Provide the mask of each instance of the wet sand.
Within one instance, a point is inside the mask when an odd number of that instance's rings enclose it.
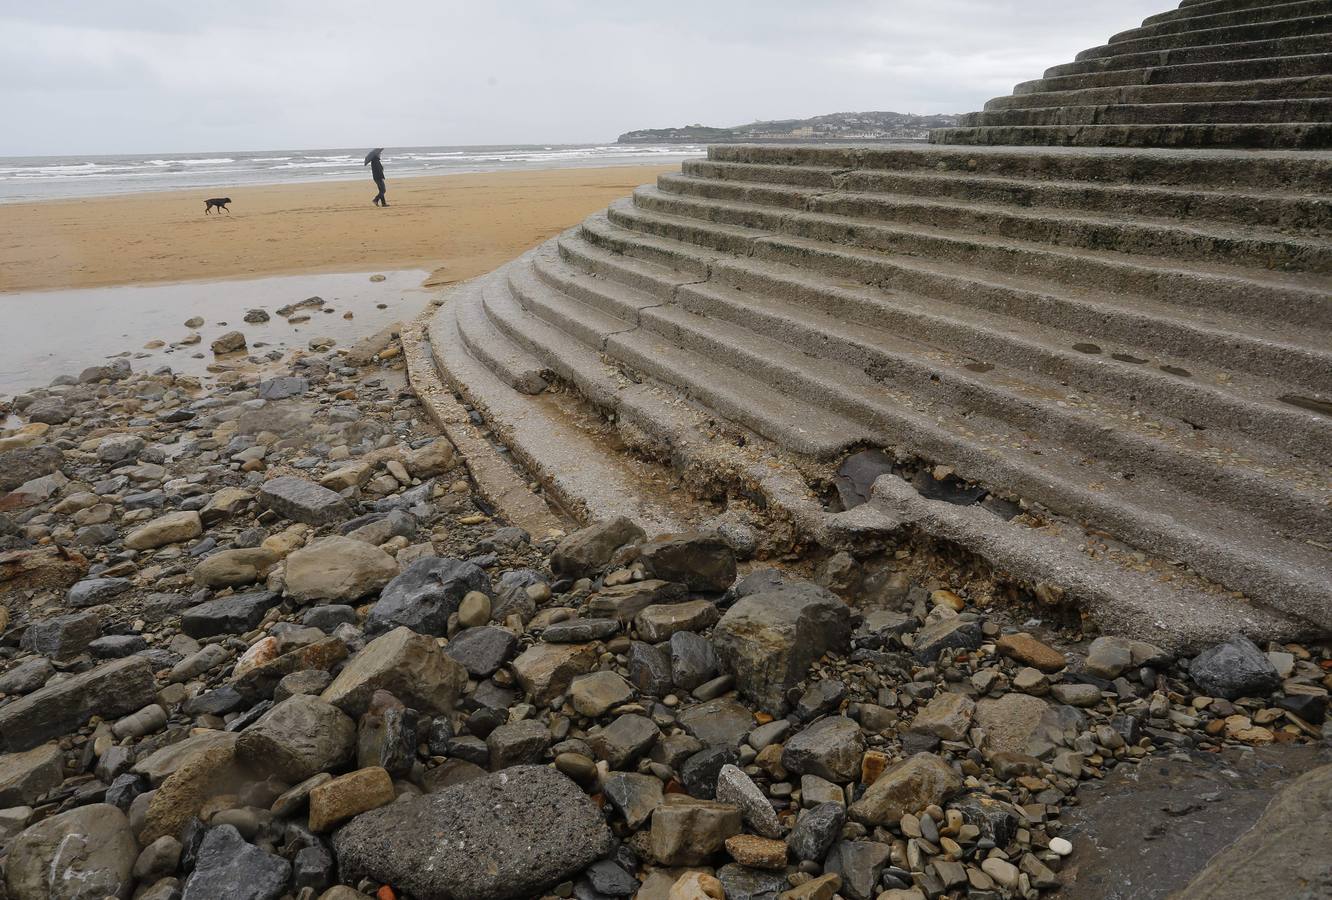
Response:
[[[463,280],[487,272],[667,171],[678,171],[678,165],[490,173],[395,179],[389,165],[388,210],[372,207],[373,183],[340,181],[223,189],[206,189],[0,205],[0,293],[152,283],[251,278],[270,275],[422,269],[432,273],[427,283],[440,284]],[[203,199],[221,194],[232,196],[231,215],[204,215]]]

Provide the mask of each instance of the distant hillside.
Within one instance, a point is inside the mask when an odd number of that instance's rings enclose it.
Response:
[[[955,115],[917,115],[892,112],[856,112],[824,115],[806,119],[764,121],[726,128],[705,126],[697,124],[673,128],[635,130],[619,136],[616,142],[625,144],[679,142],[696,143],[771,140],[926,140],[929,129],[957,126],[959,117]]]

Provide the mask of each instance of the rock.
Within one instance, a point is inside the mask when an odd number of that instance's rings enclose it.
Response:
[[[470,675],[480,678],[489,677],[513,656],[518,646],[518,637],[506,629],[494,626],[482,626],[468,629],[457,634],[444,648],[443,652],[466,668]]]
[[[471,591],[464,595],[458,606],[458,619],[460,627],[469,628],[484,626],[490,622],[492,606],[491,598],[481,591]]]
[[[837,894],[842,885],[841,876],[836,873],[828,873],[805,883],[781,895],[781,900],[832,900]],[[898,898],[888,898],[888,900],[898,900]]]
[[[585,614],[592,617],[613,618],[623,622],[631,621],[649,606],[661,603],[673,603],[686,598],[686,590],[683,584],[667,582],[657,579],[650,579],[639,582],[604,587],[588,601]]]
[[[851,817],[865,825],[887,825],[897,823],[903,815],[918,813],[930,804],[940,804],[962,787],[962,779],[941,759],[929,753],[917,753],[887,769],[849,809]]]
[[[316,527],[330,524],[343,520],[350,514],[350,510],[341,495],[327,488],[297,476],[281,476],[264,482],[258,494],[258,499],[261,505],[288,519]]]
[[[623,816],[630,829],[636,830],[644,824],[660,804],[664,796],[662,782],[653,775],[624,772],[611,772],[605,778],[601,789],[615,809]]]
[[[624,769],[648,751],[660,736],[660,730],[649,718],[634,714],[625,714],[616,718],[609,726],[588,733],[587,742],[597,757],[608,762],[612,769]]]
[[[374,690],[385,690],[409,706],[430,715],[440,715],[451,712],[467,681],[467,673],[459,664],[442,653],[433,639],[400,627],[371,641],[347,663],[321,697],[356,718],[368,709]]]
[[[64,777],[64,765],[63,756],[57,744],[47,744],[19,753],[0,755],[0,809],[32,804],[46,792],[60,785]]]
[[[200,511],[201,520],[206,527],[229,519],[240,512],[253,498],[253,492],[233,487],[223,487],[214,493]]]
[[[101,632],[102,615],[100,610],[90,609],[76,613],[53,617],[30,624],[23,634],[20,645],[24,649],[60,660],[68,659],[82,653]]]
[[[146,446],[145,440],[135,435],[129,434],[113,434],[102,439],[97,448],[96,453],[97,457],[101,462],[113,465],[127,464],[136,461]]]
[[[816,681],[808,687],[796,703],[794,711],[796,717],[802,721],[810,721],[837,710],[846,694],[846,685],[839,680],[824,678]]]
[[[356,723],[333,704],[309,695],[296,695],[276,705],[242,732],[236,744],[236,759],[256,770],[275,775],[289,783],[296,783],[320,772],[338,768],[353,759],[356,737]]]
[[[449,558],[427,557],[412,562],[384,587],[366,622],[366,633],[377,634],[401,625],[420,633],[441,636],[446,634],[449,617],[457,611],[464,596],[475,591],[487,594],[491,591],[490,579],[482,569],[470,562]]]
[[[72,414],[65,402],[62,398],[53,396],[37,399],[24,410],[24,414],[30,422],[51,425],[63,424],[71,418]]]
[[[244,334],[238,331],[230,331],[213,341],[210,346],[214,354],[223,354],[241,351],[246,349],[246,340]]]
[[[839,841],[832,847],[824,864],[825,871],[841,876],[842,882],[841,893],[852,900],[872,900],[877,894],[876,888],[883,869],[888,863],[892,847],[887,844],[869,841]]]
[[[64,464],[64,456],[60,450],[49,446],[36,446],[34,447],[21,447],[0,452],[0,494],[14,489],[28,482],[60,471]]]
[[[156,701],[156,688],[150,663],[141,656],[109,662],[85,672],[65,678],[0,707],[0,752],[13,752],[27,750],[76,730],[94,715],[109,719],[136,711]]]
[[[820,720],[788,740],[783,749],[781,759],[784,769],[801,774],[811,774],[838,783],[845,783],[856,779],[860,770],[860,762],[865,746],[859,725],[851,719],[838,716]]]
[[[213,757],[211,764],[217,767],[230,761],[238,735],[229,731],[202,730],[175,743],[168,744],[145,756],[141,755],[134,764],[133,771],[147,777],[151,786],[156,787],[164,784],[165,780],[191,763],[218,748],[224,748],[226,752],[220,757]]]
[[[744,822],[756,833],[768,838],[781,837],[781,827],[773,807],[762,792],[742,770],[733,765],[725,765],[721,769],[717,778],[715,796],[718,801],[735,805],[740,811]],[[745,863],[737,856],[737,862]]]
[[[168,877],[174,874],[179,864],[183,848],[180,840],[170,836],[163,836],[146,846],[137,858],[132,870],[135,878],[142,882],[151,883],[160,878]]]
[[[0,676],[0,694],[20,695],[29,693],[42,687],[55,671],[54,667],[48,659],[41,657],[36,657],[21,663]]]
[[[333,535],[292,553],[287,559],[285,580],[287,591],[298,600],[304,602],[320,601],[351,602],[381,590],[398,572],[397,562],[380,548],[345,537]]]
[[[681,631],[672,635],[669,642],[672,680],[675,686],[682,690],[691,691],[717,675],[720,667],[720,661],[711,643],[705,638],[691,632]]]
[[[945,649],[977,649],[984,638],[980,622],[966,620],[960,617],[940,619],[925,625],[916,633],[913,648],[914,655],[922,663],[933,663]]]
[[[692,735],[707,745],[737,746],[754,727],[755,719],[747,707],[731,698],[723,697],[690,707],[678,715],[679,723]]]
[[[651,574],[662,580],[685,584],[691,591],[723,592],[734,583],[736,576],[736,563],[734,551],[716,534],[690,533],[661,536],[642,545],[639,559]]]
[[[649,606],[640,612],[633,622],[642,640],[657,643],[668,640],[677,632],[698,632],[716,623],[720,616],[715,604],[707,600],[697,600],[676,604],[658,604]]]
[[[679,780],[690,795],[702,799],[715,799],[716,786],[721,770],[728,765],[734,765],[739,762],[739,754],[733,746],[712,746],[703,749],[688,757],[679,767]]]
[[[1001,636],[997,642],[997,649],[1002,654],[1048,674],[1057,672],[1066,667],[1067,661],[1062,653],[1036,639],[1028,633],[1023,632]]]
[[[51,816],[26,829],[11,842],[5,874],[9,900],[102,900],[107,897],[127,898],[133,884],[132,868],[139,852],[126,815],[113,805],[94,803]]]
[[[577,677],[572,681],[569,693],[573,708],[581,715],[594,718],[601,716],[612,707],[625,702],[633,696],[633,689],[623,677],[612,671],[601,671]]]
[[[1235,635],[1226,641],[1200,653],[1189,665],[1189,675],[1202,691],[1211,696],[1233,700],[1243,697],[1265,697],[1281,686],[1281,679],[1268,657],[1253,642],[1243,635]]]
[[[348,646],[337,637],[325,637],[275,656],[263,652],[265,648],[277,654],[280,647],[275,637],[270,647],[264,648],[267,638],[256,643],[236,665],[233,671],[233,685],[244,697],[252,699],[271,696],[278,683],[288,675],[305,670],[330,670],[348,656]]]
[[[670,887],[666,900],[724,900],[726,895],[723,886],[719,880],[713,876],[702,872],[688,872],[678,878]]]
[[[597,666],[597,655],[596,646],[592,644],[552,644],[540,643],[532,646],[512,662],[512,669],[519,683],[537,705],[546,706],[553,700],[566,692],[575,676],[592,671]]]
[[[377,766],[359,769],[313,787],[308,794],[309,810],[308,826],[311,832],[319,833],[324,832],[364,812],[375,809],[393,802],[395,795],[392,779],[385,769]]]
[[[841,803],[827,802],[802,811],[787,842],[792,856],[799,861],[822,861],[833,843],[840,835],[846,820],[846,811]]]
[[[256,393],[259,399],[274,401],[286,399],[304,394],[309,388],[309,382],[306,378],[298,376],[277,376],[259,382]]]
[[[92,578],[78,582],[70,588],[66,596],[66,604],[71,607],[82,608],[98,605],[127,591],[133,584],[128,578]]]
[[[640,886],[639,881],[613,860],[606,859],[595,862],[586,870],[580,882],[584,880],[597,897],[629,897],[637,893]],[[582,896],[575,887],[575,897]]]
[[[583,577],[598,572],[608,564],[617,549],[626,544],[643,540],[646,535],[642,529],[624,516],[610,520],[596,523],[570,534],[560,542],[551,556],[551,568],[556,574],[573,578]]]
[[[1020,694],[1010,693],[996,699],[982,699],[977,703],[974,716],[975,725],[986,733],[986,746],[990,752],[1008,751],[1022,754],[1035,755],[1032,742],[1049,707],[1045,701],[1037,697]]]
[[[1077,683],[1061,683],[1053,685],[1052,692],[1057,701],[1070,706],[1086,708],[1093,707],[1101,702],[1101,691],[1096,685]]]
[[[344,881],[366,876],[388,884],[421,900],[452,900],[458,898],[497,900],[535,896],[590,865],[610,850],[612,836],[596,806],[567,777],[547,767],[520,766],[449,788],[437,794],[406,800],[361,815],[334,834],[333,843]]]
[[[731,804],[702,800],[678,794],[670,794],[653,814],[649,842],[652,857],[658,864],[669,866],[689,866],[703,864],[724,847],[726,839],[742,832],[742,822],[739,810]]]
[[[243,634],[257,627],[262,621],[269,610],[280,602],[280,595],[270,591],[258,591],[210,600],[187,609],[181,614],[181,631],[192,638],[199,639],[220,635]]]
[[[743,834],[739,834],[726,839],[724,844],[727,851],[740,865],[755,868],[775,870],[784,869],[786,865],[787,847],[784,841]]]
[[[263,579],[280,560],[279,556],[270,550],[262,547],[223,550],[205,558],[195,569],[192,576],[196,584],[202,587],[214,589],[247,585]]]
[[[721,618],[714,630],[712,641],[723,662],[735,675],[738,690],[766,712],[780,716],[787,708],[786,692],[805,677],[809,664],[830,650],[844,652],[848,647],[851,629],[849,610],[841,600],[826,590],[804,583],[794,583],[774,590],[752,594],[737,601]]]
[[[910,727],[913,732],[933,735],[943,740],[954,741],[963,741],[970,726],[977,704],[968,697],[960,693],[945,692],[936,695],[925,707],[918,712]]]
[[[1111,680],[1117,677],[1133,665],[1133,659],[1129,639],[1102,636],[1094,639],[1088,649],[1085,667],[1087,673],[1099,678]]]
[[[550,740],[550,734],[545,725],[536,720],[526,719],[501,725],[490,732],[486,739],[491,770],[496,771],[514,766],[541,763]]]
[[[284,860],[246,842],[237,829],[230,825],[221,825],[206,832],[196,854],[194,868],[185,884],[181,900],[215,900],[224,896],[230,900],[274,900],[284,894],[291,875],[291,865]]]
[[[454,447],[447,439],[440,437],[423,447],[407,452],[403,458],[403,465],[413,478],[424,479],[444,474],[452,468],[455,457]]]
[[[639,691],[649,696],[659,698],[668,694],[673,686],[669,656],[657,647],[641,642],[634,641],[630,644],[628,655],[628,668],[629,678]]]
[[[549,624],[541,632],[542,640],[549,643],[584,643],[606,640],[620,632],[620,622],[614,619],[587,619],[577,618]]]
[[[203,533],[203,527],[198,511],[179,511],[166,514],[131,532],[125,539],[125,547],[137,550],[148,550],[193,539]]]

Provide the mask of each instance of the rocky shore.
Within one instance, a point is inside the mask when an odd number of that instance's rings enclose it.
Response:
[[[1297,745],[1325,753],[1332,654],[1326,646],[1255,645],[1241,634],[1186,659],[1140,641],[1063,631],[970,593],[964,573],[923,581],[892,570],[869,577],[850,556],[778,569],[753,558],[760,536],[734,522],[688,534],[650,535],[626,518],[539,536],[511,526],[485,501],[405,380],[399,346],[388,334],[350,352],[324,346],[204,381],[116,361],[5,401],[12,427],[0,432],[0,900],[163,900],[615,898],[848,900],[1037,899],[1067,888],[1080,856],[1098,852],[1064,821],[1083,786],[1169,760]],[[1284,852],[1265,857],[1257,831],[1224,876],[1204,873],[1193,897],[1272,896],[1294,883],[1332,891],[1332,775],[1327,765],[1305,774],[1291,803],[1299,821],[1267,812]]]

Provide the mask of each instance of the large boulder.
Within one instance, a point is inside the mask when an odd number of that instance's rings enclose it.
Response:
[[[222,825],[209,829],[198,848],[193,871],[184,886],[182,900],[213,900],[224,897],[228,900],[275,900],[285,894],[291,875],[291,866],[288,862],[245,841],[233,825]]]
[[[1188,673],[1201,690],[1212,696],[1233,700],[1242,697],[1265,697],[1281,686],[1281,678],[1269,658],[1249,639],[1242,635],[1234,635],[1225,642],[1203,651],[1190,664]]]
[[[399,626],[406,626],[419,633],[442,636],[446,634],[449,617],[456,612],[463,597],[472,590],[491,595],[490,579],[482,569],[473,563],[453,558],[425,557],[412,562],[384,587],[377,602],[370,611],[366,624],[367,634],[378,634]]]
[[[642,529],[626,517],[618,517],[610,520],[596,523],[577,531],[563,539],[551,555],[551,568],[557,574],[575,578],[591,575],[607,566],[618,549],[627,544],[643,540],[646,535]]]
[[[63,755],[58,745],[51,743],[20,753],[0,755],[0,809],[33,804],[39,797],[51,789],[60,785],[64,777]]]
[[[333,842],[344,881],[367,877],[389,884],[421,900],[501,900],[536,896],[580,871],[609,851],[613,838],[600,811],[569,778],[547,767],[518,766],[429,795],[399,802],[360,815],[334,835]]]
[[[829,651],[846,652],[851,632],[850,611],[844,602],[829,591],[807,583],[792,583],[741,598],[724,614],[713,631],[713,643],[727,668],[735,674],[737,687],[744,696],[772,715],[783,715],[788,707],[787,692],[804,678],[811,663]]]
[[[931,753],[918,753],[887,768],[851,807],[848,813],[854,819],[868,826],[896,824],[904,814],[917,814],[927,806],[941,803],[962,788],[962,779],[946,762]]]
[[[451,712],[468,679],[466,670],[458,663],[444,654],[433,638],[418,634],[405,627],[399,627],[369,643],[347,663],[321,697],[357,719],[365,713],[376,690],[385,690],[408,706],[430,715],[441,715]]]
[[[98,803],[79,807],[47,818],[25,830],[11,843],[5,873],[9,900],[104,900],[109,897],[124,899],[129,897],[133,885],[132,868],[139,852],[126,815],[114,805]]]
[[[156,688],[151,665],[146,658],[134,656],[109,662],[85,672],[57,681],[0,708],[0,753],[27,750],[76,730],[94,715],[109,719],[125,715],[156,702]]]
[[[297,694],[279,703],[242,732],[236,744],[236,757],[241,763],[294,784],[320,772],[332,770],[350,761],[355,753],[356,723],[334,705],[310,695]]]
[[[325,601],[338,603],[355,601],[380,590],[399,573],[395,559],[376,546],[342,536],[332,536],[316,542],[289,555],[286,565],[285,582],[288,593],[301,602]]]

